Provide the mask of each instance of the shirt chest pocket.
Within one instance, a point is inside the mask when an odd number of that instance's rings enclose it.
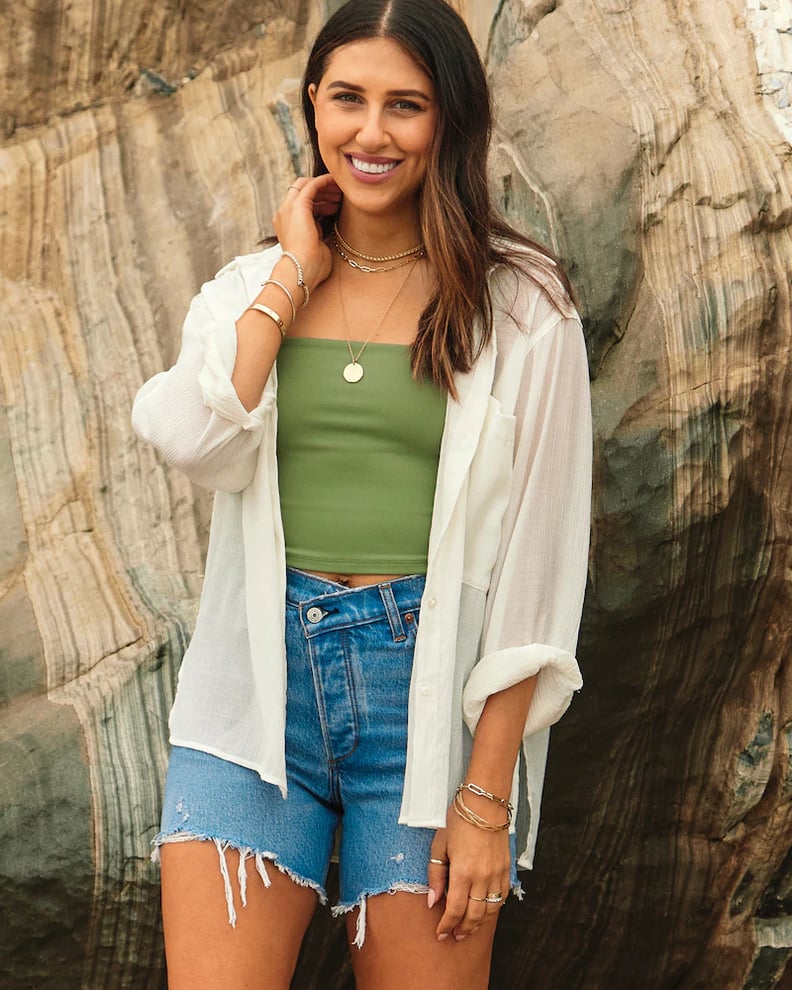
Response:
[[[515,429],[515,417],[502,413],[499,401],[490,395],[481,435],[471,465],[468,479],[464,576],[465,582],[482,590],[487,590],[500,544],[503,518],[509,501],[512,483]]]

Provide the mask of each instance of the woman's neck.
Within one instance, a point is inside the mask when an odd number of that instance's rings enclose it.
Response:
[[[397,217],[391,216],[374,216],[343,208],[338,219],[338,229],[347,243],[358,251],[375,256],[398,253],[413,247],[420,243],[422,239],[417,214]]]

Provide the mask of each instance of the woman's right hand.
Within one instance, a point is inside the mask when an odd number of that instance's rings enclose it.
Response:
[[[283,202],[273,218],[274,229],[282,248],[293,253],[299,260],[304,270],[306,283],[312,291],[329,276],[332,269],[332,253],[323,239],[320,218],[332,216],[338,212],[341,201],[341,192],[331,175],[326,174],[313,178],[298,178],[291,184]]]

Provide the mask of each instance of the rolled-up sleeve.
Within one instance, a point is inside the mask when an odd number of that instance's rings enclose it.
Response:
[[[588,369],[584,340],[578,319],[559,315],[533,345],[526,358],[516,406],[515,452],[511,496],[503,521],[500,547],[488,595],[480,658],[468,677],[463,694],[464,718],[473,732],[489,696],[534,675],[538,678],[525,727],[526,736],[549,726],[560,718],[583,683],[575,654],[587,572],[590,520],[592,439]]]
[[[183,326],[181,350],[175,365],[146,382],[138,392],[133,405],[132,423],[136,432],[155,447],[167,463],[177,468],[198,484],[211,489],[232,492],[244,489],[253,478],[262,437],[274,414],[274,389],[266,388],[257,406],[249,412],[243,406],[231,381],[236,355],[236,319],[247,303],[245,283],[239,270],[232,265],[226,268],[193,299]]]

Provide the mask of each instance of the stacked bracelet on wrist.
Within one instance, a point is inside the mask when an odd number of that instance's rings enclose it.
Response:
[[[247,307],[247,310],[254,310],[266,316],[276,324],[283,337],[286,337],[287,330],[284,321],[276,310],[262,303],[253,303]],[[300,263],[296,256],[287,251],[282,254],[293,263],[297,272],[297,286],[302,289],[304,298],[303,308],[307,305],[310,297],[310,291],[304,281],[304,272]],[[291,324],[296,318],[296,307],[292,293],[284,283],[274,278],[269,278],[262,283],[263,287],[270,284],[277,286],[287,297],[291,311]]]
[[[282,256],[289,259],[294,265],[297,272],[298,286],[303,292],[304,297],[303,308],[308,305],[310,295],[310,291],[304,280],[304,271],[299,261],[295,255],[288,251],[284,251]]]
[[[506,799],[498,797],[474,784],[468,783],[459,785],[456,789],[452,806],[457,815],[470,824],[485,831],[501,831],[510,828],[513,814],[513,807]],[[467,806],[462,795],[465,790],[478,796],[483,797],[499,805],[506,811],[507,819],[504,823],[495,824],[482,817]]]

